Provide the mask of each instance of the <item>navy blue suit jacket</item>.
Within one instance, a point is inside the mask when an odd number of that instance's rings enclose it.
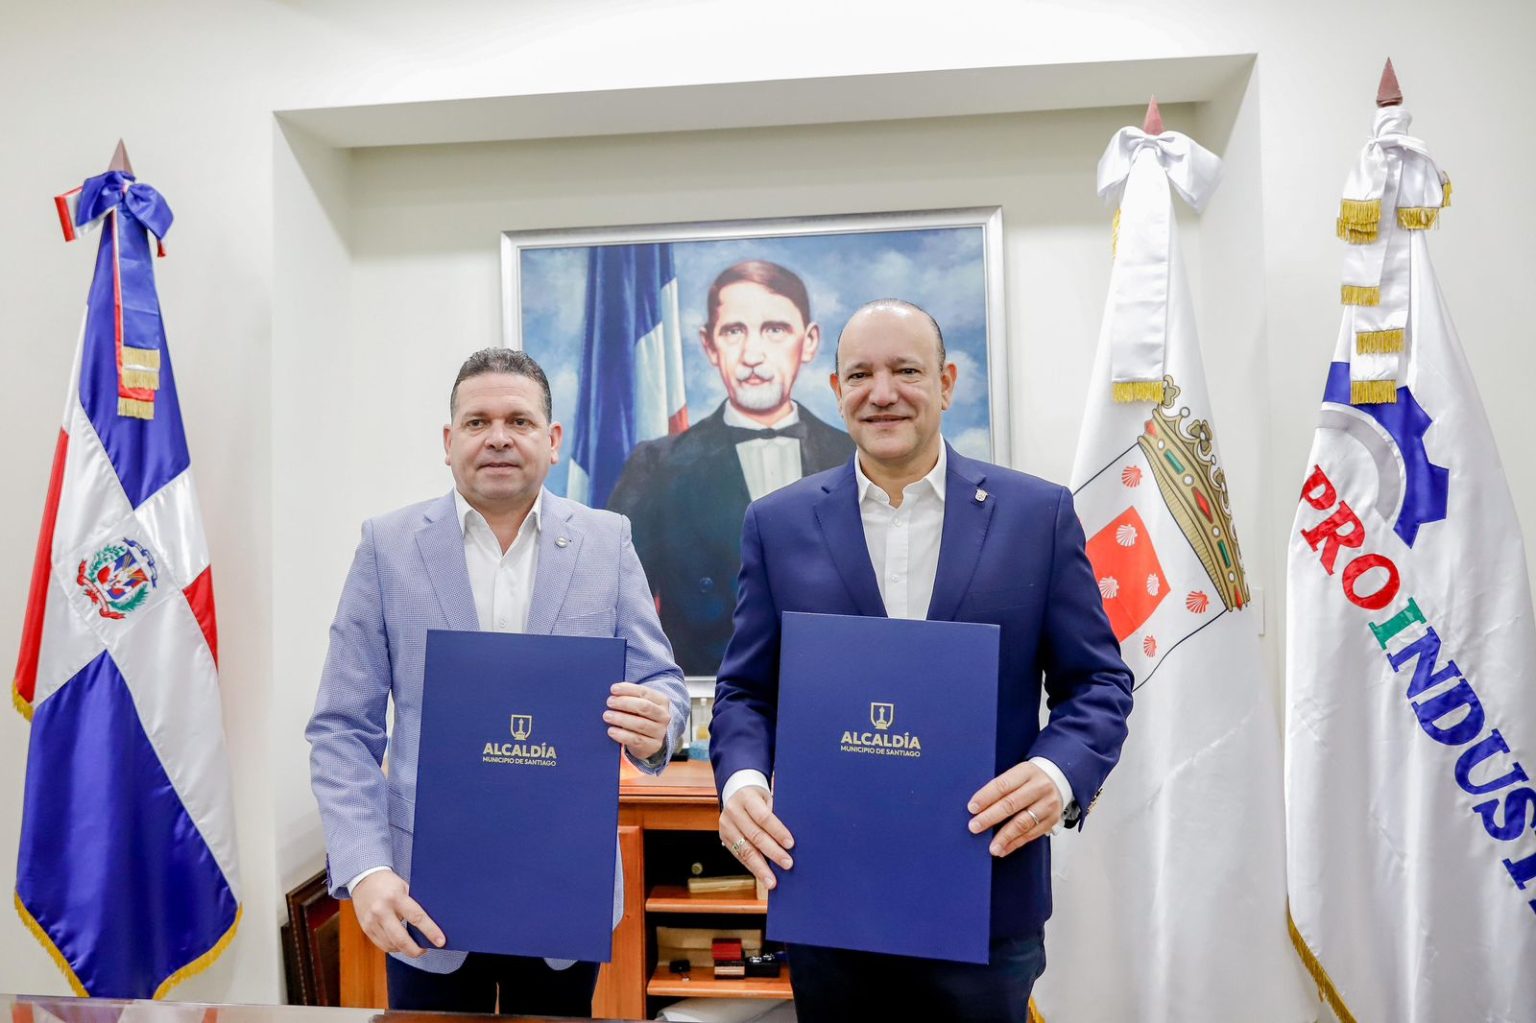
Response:
[[[1080,806],[1089,808],[1119,755],[1132,702],[1132,674],[1122,660],[1085,552],[1083,532],[1067,489],[1019,472],[962,457],[949,448],[943,533],[929,619],[994,623],[1001,627],[996,772],[1000,773],[1033,756],[1044,756],[1062,769]],[[719,789],[738,770],[753,769],[772,775],[782,611],[886,616],[864,535],[852,459],[842,466],[804,479],[752,503],[745,518],[734,632],[719,670],[711,734],[711,759]],[[1049,840],[1042,837],[994,863],[991,917],[994,938],[1037,931],[1051,914]],[[1046,728],[1039,727],[1042,689],[1051,712]]]

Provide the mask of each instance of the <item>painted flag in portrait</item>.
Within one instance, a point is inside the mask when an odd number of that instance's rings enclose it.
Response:
[[[1039,1015],[1051,1023],[1246,1019],[1291,1023],[1312,1019],[1304,976],[1286,933],[1281,751],[1278,721],[1259,646],[1259,621],[1235,526],[1172,208],[1172,190],[1199,211],[1217,186],[1219,160],[1183,134],[1125,128],[1114,136],[1099,166],[1099,194],[1118,204],[1118,236],[1106,308],[1072,480],[1090,562],[1123,657],[1135,676],[1135,708],[1121,758],[1083,830],[1052,842],[1055,913],[1045,935],[1050,966],[1035,989]]]
[[[583,344],[579,371],[576,416],[571,425],[571,461],[567,496],[596,508],[604,508],[633,448],[641,441],[684,431],[688,425],[676,272],[670,242],[595,246],[589,250]]]
[[[80,995],[132,998],[162,997],[176,984],[211,963],[232,939],[240,917],[230,773],[224,749],[211,572],[154,278],[150,234],[162,239],[173,217],[162,196],[127,172],[112,170],[57,199],[66,240],[99,227],[102,237],[48,485],[14,685],[15,706],[31,721],[15,897],[19,914]]]
[[[1287,830],[1292,937],[1339,1020],[1529,1020],[1536,999],[1536,728],[1536,634],[1521,530],[1481,399],[1430,262],[1427,237],[1451,195],[1449,182],[1416,136],[1391,74],[1373,131],[1346,186],[1337,231],[1347,246],[1341,297],[1345,304],[1289,543],[1287,619]]]

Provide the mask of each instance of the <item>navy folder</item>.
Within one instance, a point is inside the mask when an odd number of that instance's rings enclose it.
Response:
[[[773,809],[795,838],[792,870],[779,872],[779,883],[769,896],[767,937],[778,941],[978,963],[989,959],[991,874],[990,833],[970,834],[967,801],[995,775],[997,684],[1000,629],[994,625],[784,612],[783,616]]]
[[[430,630],[427,638],[410,893],[442,929],[449,949],[605,962],[611,958],[619,776],[618,753],[602,719],[611,686],[624,678],[626,644],[623,639]]]

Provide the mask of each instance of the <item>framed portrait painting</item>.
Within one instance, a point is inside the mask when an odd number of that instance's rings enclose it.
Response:
[[[625,514],[678,662],[691,678],[713,677],[731,632],[742,520],[749,502],[795,480],[843,464],[854,452],[829,384],[837,338],[849,316],[864,303],[878,298],[901,298],[927,310],[942,329],[949,359],[960,367],[955,399],[943,419],[943,435],[960,453],[1007,464],[1008,425],[1002,313],[1001,210],[993,208],[507,233],[503,235],[505,344],[532,354],[550,377],[555,419],[563,424],[560,458],[545,484],[552,492]]]

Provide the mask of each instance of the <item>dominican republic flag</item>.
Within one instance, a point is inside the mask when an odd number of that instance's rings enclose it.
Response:
[[[589,250],[584,335],[576,419],[571,425],[571,462],[567,496],[597,508],[605,507],[632,449],[641,441],[683,432],[688,427],[676,275],[670,243],[650,244],[595,246]]]
[[[1536,1018],[1536,666],[1536,635],[1522,534],[1483,405],[1431,265],[1428,238],[1451,191],[1399,104],[1378,110],[1374,130],[1344,191],[1338,234],[1346,243],[1341,327],[1325,377],[1313,445],[1301,479],[1288,553],[1286,750],[1290,901],[1294,940],[1338,1019],[1367,1021],[1526,1020]],[[1503,314],[1512,321],[1521,315],[1517,300]]]
[[[96,227],[103,232],[46,498],[14,684],[14,704],[31,722],[15,899],[21,918],[60,966],[77,995],[156,999],[212,962],[233,937],[240,915],[230,777],[222,735],[213,588],[183,426],[154,283],[150,234],[162,238],[173,218],[161,195],[122,171],[109,171],[57,200],[67,240]]]
[[[1236,530],[1227,473],[1256,473],[1259,466],[1223,461],[1172,206],[1173,190],[1199,211],[1218,183],[1219,160],[1180,132],[1118,131],[1099,165],[1099,192],[1118,207],[1118,245],[1072,478],[1076,507],[1105,609],[1135,680],[1135,710],[1120,759],[1083,830],[1052,843],[1054,915],[1046,932],[1048,968],[1034,991],[1038,1012],[1048,1023],[1227,1021],[1294,1023],[1315,1018],[1315,1004],[1287,935],[1280,733],[1277,710],[1259,644],[1260,615]]]

